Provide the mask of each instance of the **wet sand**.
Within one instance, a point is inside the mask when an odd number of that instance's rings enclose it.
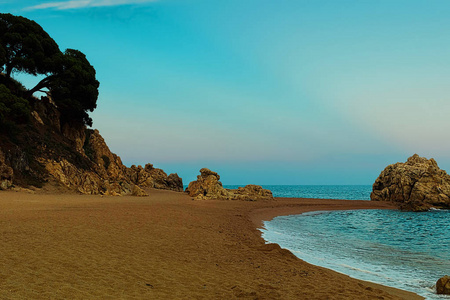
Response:
[[[365,201],[320,200],[316,199],[277,199],[273,201],[250,202],[232,201],[194,201],[185,194],[166,191],[150,190],[150,197],[108,197],[65,194],[30,194],[22,192],[0,192],[0,299],[254,299],[422,299],[415,294],[353,279],[345,275],[303,262],[288,251],[275,244],[265,244],[258,229],[264,221],[279,215],[287,215],[316,210],[379,208],[392,208],[389,204]]]

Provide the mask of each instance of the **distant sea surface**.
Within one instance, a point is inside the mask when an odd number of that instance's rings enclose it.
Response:
[[[339,199],[354,200],[370,200],[370,194],[372,190],[372,185],[262,185],[263,188],[271,190],[275,198],[276,197],[301,198]],[[234,189],[238,188],[240,185],[224,185],[225,188]]]
[[[438,278],[450,274],[450,211],[438,210],[422,213],[403,212],[394,210],[354,210],[352,211],[312,212],[299,215],[277,217],[270,221],[264,223],[263,237],[267,242],[276,243],[292,252],[302,260],[346,274],[359,279],[370,281],[414,292],[428,299],[450,299],[450,296],[439,296],[435,294],[434,286]],[[275,197],[289,197],[364,200],[370,200],[371,185],[348,186],[289,185],[266,185],[262,187],[272,190]],[[239,186],[223,186],[227,188],[236,188]]]
[[[337,199],[352,200],[370,200],[370,194],[372,190],[372,185],[262,185],[263,188],[271,190],[275,198],[276,197],[301,198]],[[224,188],[231,189],[237,189],[238,187],[242,187],[245,185],[224,185]],[[188,185],[184,185],[184,189],[186,189]]]

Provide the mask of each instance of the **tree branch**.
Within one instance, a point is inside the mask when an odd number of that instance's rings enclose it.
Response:
[[[49,88],[48,85],[51,81],[52,79],[56,77],[56,75],[51,75],[41,80],[36,86],[29,90],[26,94],[26,98],[30,98],[35,92],[39,91],[43,88]]]

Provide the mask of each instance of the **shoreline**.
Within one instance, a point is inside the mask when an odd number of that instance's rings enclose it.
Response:
[[[250,212],[250,217],[256,228],[259,232],[262,239],[266,242],[262,237],[262,233],[261,229],[264,229],[264,222],[273,220],[275,218],[281,216],[288,216],[297,215],[309,212],[332,211],[357,210],[372,209],[391,209],[396,210],[399,208],[391,203],[385,202],[372,202],[368,200],[350,200],[328,199],[306,198],[284,198],[278,197],[277,200],[286,200],[290,201],[301,200],[308,203],[302,203],[297,206],[290,204],[283,206],[267,208],[262,208],[256,209]],[[354,278],[346,274],[338,272],[339,273],[362,282],[372,288],[380,288],[393,295],[406,299],[423,299],[425,298],[412,292],[381,284]],[[317,203],[322,201],[325,202],[331,201],[333,205]],[[338,271],[330,270],[334,272]],[[300,257],[299,259],[303,261]],[[319,267],[321,266],[313,265]]]
[[[195,201],[184,193],[148,189],[149,197],[120,197],[68,194],[30,194],[22,192],[0,192],[0,266],[0,293],[9,299],[29,298],[38,299],[84,299],[116,297],[122,298],[153,299],[193,298],[202,299],[328,299],[424,299],[416,294],[351,278],[343,274],[306,263],[276,244],[266,244],[258,228],[262,221],[279,215],[296,214],[306,211],[350,208],[389,207],[388,203],[376,203],[367,201],[277,198],[273,201],[252,202],[209,200]]]
[[[284,206],[275,206],[255,209],[250,214],[252,222],[257,226],[263,226],[263,221],[270,221],[274,218],[279,216],[296,215],[301,214],[306,212],[319,211],[347,210],[366,209],[399,209],[394,204],[386,202],[372,202],[369,200],[349,200],[329,199],[307,198],[285,198],[277,197],[274,201],[281,202],[289,202]],[[294,203],[299,200],[303,203]]]

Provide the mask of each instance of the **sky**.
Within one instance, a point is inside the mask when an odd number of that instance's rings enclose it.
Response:
[[[39,23],[61,47],[82,50],[96,70],[100,82],[98,107],[91,115],[94,121],[93,127],[99,129],[112,151],[118,154],[127,166],[151,163],[169,173],[178,173],[186,184],[195,179],[203,166],[219,173],[223,184],[372,184],[386,165],[404,161],[415,153],[428,158],[434,157],[441,168],[450,171],[450,1],[384,0],[327,1],[323,0],[226,0],[78,0],[64,1],[0,0],[0,11],[24,16]],[[25,77],[24,85],[31,85],[36,78]]]

